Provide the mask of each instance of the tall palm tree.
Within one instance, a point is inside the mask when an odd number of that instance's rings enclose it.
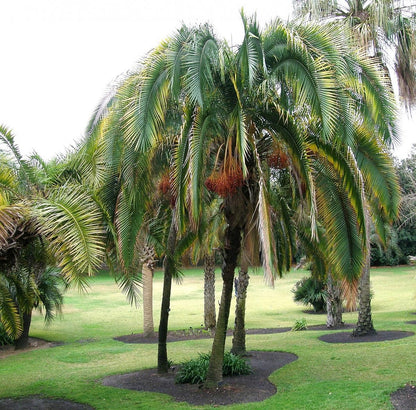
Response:
[[[243,16],[245,36],[239,48],[231,48],[216,39],[209,26],[182,28],[145,58],[138,73],[134,93],[126,92],[120,115],[125,125],[122,131],[126,142],[142,156],[147,156],[161,141],[169,136],[166,125],[172,118],[172,105],[182,126],[175,137],[172,165],[172,182],[175,195],[174,220],[170,228],[182,233],[186,223],[185,214],[189,217],[191,226],[197,227],[203,211],[203,197],[206,188],[223,199],[221,208],[227,225],[223,234],[222,249],[224,262],[222,270],[223,287],[206,386],[216,386],[222,378],[222,363],[235,271],[240,255],[241,243],[248,224],[257,221],[265,276],[271,284],[275,275],[285,270],[286,266],[278,256],[291,246],[290,237],[278,236],[281,240],[276,249],[274,231],[285,232],[285,225],[275,223],[281,219],[290,224],[283,212],[276,217],[271,201],[273,191],[273,175],[266,161],[274,148],[284,154],[303,201],[304,212],[309,214],[311,234],[315,236],[318,213],[315,181],[321,157],[327,156],[349,203],[349,218],[335,214],[336,208],[325,207],[328,239],[343,245],[330,247],[331,259],[335,267],[344,272],[347,265],[352,277],[359,275],[362,263],[362,247],[353,244],[367,239],[362,195],[362,182],[351,147],[356,117],[374,128],[387,140],[394,130],[394,111],[388,86],[377,72],[376,63],[367,61],[364,57],[344,47],[340,32],[318,27],[306,27],[273,23],[262,34],[254,19],[248,20]],[[340,232],[335,228],[340,217],[350,229]],[[318,132],[314,139],[309,135],[307,126],[314,123]],[[358,237],[350,238],[353,231]],[[277,201],[285,199],[277,195]]]
[[[399,93],[406,108],[410,111],[416,100],[416,9],[410,2],[406,2],[393,0],[377,1],[346,0],[341,2],[329,0],[294,0],[296,14],[301,17],[306,17],[312,20],[330,20],[346,26],[352,31],[353,40],[356,46],[364,48],[370,56],[376,56],[380,58],[386,74],[388,76],[390,50],[394,48],[395,56],[394,71],[397,77],[399,86]],[[359,312],[357,326],[353,334],[360,335],[375,333],[371,315],[370,280],[370,244],[368,239],[366,261],[364,265],[358,288],[359,296]],[[369,216],[377,217],[377,212],[369,212]]]

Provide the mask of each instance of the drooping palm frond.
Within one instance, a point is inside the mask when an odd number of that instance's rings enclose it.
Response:
[[[245,33],[243,41],[239,48],[236,58],[240,69],[240,82],[239,87],[248,87],[250,90],[257,76],[262,76],[265,68],[265,63],[262,42],[260,31],[255,17],[248,19],[245,15],[243,11],[240,12]]]
[[[75,282],[82,289],[85,285],[87,276],[92,275],[101,265],[104,259],[104,232],[101,215],[97,206],[87,194],[77,187],[71,186],[65,186],[50,193],[48,197],[35,204],[35,215],[39,222],[39,229],[49,242],[50,248],[59,265],[66,280]]]
[[[316,174],[317,202],[319,213],[319,218],[325,228],[325,234],[328,245],[328,261],[332,269],[333,274],[340,277],[344,277],[351,281],[357,278],[361,273],[363,262],[363,249],[365,249],[365,218],[361,214],[361,228],[359,228],[359,217],[356,211],[356,207],[351,203],[350,191],[347,187],[351,183],[345,184],[342,180],[346,177],[339,173],[333,164],[322,162],[318,168]]]
[[[280,47],[273,46],[272,42],[266,52],[268,68],[277,78],[280,82],[289,86],[294,103],[300,107],[305,106],[310,107],[311,113],[322,120],[322,138],[329,138],[334,134],[339,116],[340,110],[337,85],[332,68],[322,56],[316,54],[317,49],[310,49],[308,43],[303,38],[296,35],[296,29],[292,32],[286,27],[282,25],[276,27],[266,34],[280,41]]]
[[[189,44],[189,48],[185,56],[184,67],[186,75],[184,85],[186,92],[192,103],[197,104],[203,109],[206,97],[214,83],[213,78],[212,68],[218,60],[218,46],[217,41],[211,29],[207,24],[198,29],[191,44]]]
[[[377,199],[378,206],[373,213],[378,214],[383,218],[385,222],[390,222],[397,217],[399,208],[400,196],[398,181],[396,173],[393,165],[393,161],[383,144],[371,136],[369,131],[360,126],[355,133],[355,156],[357,160],[357,164],[362,173],[366,187],[367,194],[371,202],[373,197]]]
[[[4,276],[0,275],[0,320],[7,334],[13,338],[18,337],[22,330],[22,325],[16,304],[10,294],[10,290]]]

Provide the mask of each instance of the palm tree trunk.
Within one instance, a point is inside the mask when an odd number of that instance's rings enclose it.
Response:
[[[343,302],[342,297],[342,293],[339,281],[334,280],[333,275],[329,272],[327,276],[327,296],[326,300],[327,310],[327,319],[326,326],[329,328],[336,328],[341,326],[345,323],[342,320],[342,304]]]
[[[204,387],[209,388],[217,387],[222,380],[222,372],[226,335],[230,310],[232,295],[233,291],[234,273],[241,247],[241,227],[233,227],[229,225],[226,229],[224,243],[224,261],[222,271],[223,286],[216,330],[212,347],[210,362]]]
[[[153,271],[145,261],[142,268],[143,300],[143,332],[145,337],[150,337],[154,336],[153,306]]]
[[[367,246],[364,265],[361,276],[359,280],[358,295],[358,300],[359,304],[358,309],[358,319],[356,327],[353,332],[353,336],[360,336],[376,334],[372,321],[371,304],[370,268],[370,218],[368,210],[366,214]]]
[[[23,313],[22,317],[23,321],[23,330],[21,334],[15,341],[15,349],[17,350],[26,348],[29,344],[29,331],[31,323],[32,313],[32,311],[28,312]]]
[[[370,275],[370,265],[369,256],[367,256],[367,260],[361,276],[359,281],[358,294],[358,299],[359,303],[358,310],[358,320],[355,328],[353,332],[353,336],[359,336],[376,334],[376,332],[373,325],[371,309],[371,298]]]
[[[235,320],[235,325],[233,335],[232,346],[231,351],[233,354],[242,355],[246,354],[246,342],[245,319],[247,289],[249,282],[248,267],[248,263],[242,263],[242,265],[240,268],[238,280],[236,282],[236,291],[237,295],[236,299]]]
[[[168,322],[170,307],[170,302],[172,279],[175,272],[174,253],[176,246],[177,230],[174,215],[174,211],[172,211],[172,219],[169,234],[167,241],[166,254],[164,262],[164,278],[162,299],[159,328],[158,341],[158,373],[168,373],[169,367],[167,353],[167,340]]]
[[[216,320],[215,297],[215,254],[211,254],[209,255],[205,255],[204,262],[204,325],[205,329],[213,330],[216,326]]]

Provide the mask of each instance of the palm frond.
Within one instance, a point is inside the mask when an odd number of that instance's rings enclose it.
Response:
[[[86,193],[72,186],[65,186],[50,193],[48,198],[40,200],[35,206],[35,214],[39,221],[39,229],[49,242],[51,251],[56,259],[65,279],[78,285],[82,289],[86,283],[86,275],[92,275],[101,265],[104,259],[104,229],[102,223],[101,215],[97,206]]]

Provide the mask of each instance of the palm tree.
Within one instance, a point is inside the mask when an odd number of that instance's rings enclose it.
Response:
[[[55,278],[49,267],[56,265],[60,268],[60,274],[67,284],[74,283],[81,287],[85,286],[87,278],[101,265],[104,257],[104,233],[98,211],[92,199],[78,184],[58,184],[56,179],[60,172],[57,163],[46,164],[35,154],[28,161],[22,157],[11,132],[6,126],[0,126],[0,143],[5,148],[0,167],[2,190],[0,197],[0,258],[1,306],[0,319],[7,333],[17,340],[19,348],[27,343],[31,316],[33,308],[45,308],[46,320],[52,319],[55,311],[59,311],[62,300]]]
[[[348,213],[342,213],[343,220],[357,235],[353,244],[346,231],[338,232],[336,211],[331,206],[325,207],[328,239],[344,245],[330,247],[330,257],[335,268],[345,272],[347,265],[353,278],[361,271],[362,247],[354,244],[366,241],[366,235],[361,176],[351,147],[356,118],[376,130],[386,139],[391,138],[394,118],[392,100],[388,86],[378,74],[376,64],[342,46],[340,32],[324,28],[284,25],[279,22],[271,24],[262,35],[254,19],[248,20],[243,16],[245,35],[243,42],[236,50],[217,40],[208,25],[191,29],[184,27],[143,60],[140,71],[133,76],[137,80],[133,94],[126,92],[120,113],[124,123],[123,138],[142,156],[147,156],[162,141],[175,135],[172,165],[172,182],[175,195],[174,219],[171,225],[171,238],[184,230],[187,215],[192,226],[197,227],[203,212],[203,198],[206,188],[222,199],[221,209],[227,225],[223,234],[222,249],[224,262],[222,270],[223,288],[206,387],[216,386],[221,379],[223,355],[234,279],[234,272],[239,260],[242,241],[248,225],[255,221],[258,230],[266,279],[272,284],[275,274],[286,270],[285,260],[279,257],[292,246],[290,238],[283,234],[291,223],[284,212],[274,214],[273,192],[276,202],[287,203],[274,189],[273,175],[266,161],[274,150],[281,152],[302,197],[304,212],[309,214],[311,234],[315,236],[317,216],[316,178],[321,159],[327,157],[349,204]],[[177,132],[168,132],[167,124],[172,118],[172,105],[181,126]],[[307,124],[315,124],[318,132],[314,139],[308,132]],[[279,247],[275,247],[275,232],[281,233]],[[123,100],[123,91],[118,97]]]
[[[391,47],[395,52],[395,61],[394,70],[398,79],[399,87],[399,93],[406,108],[410,110],[414,104],[416,95],[416,51],[415,30],[416,16],[414,7],[409,3],[394,0],[382,1],[369,1],[365,2],[360,0],[338,2],[330,0],[293,0],[297,16],[306,17],[312,20],[331,20],[344,24],[350,28],[356,45],[365,49],[369,55],[380,57],[387,76],[389,75],[388,67],[389,56]],[[371,316],[370,279],[370,244],[368,239],[367,250],[367,257],[360,280],[358,288],[359,294],[359,312],[357,326],[354,331],[355,335],[371,334],[375,332]],[[374,217],[376,213],[369,213]]]

